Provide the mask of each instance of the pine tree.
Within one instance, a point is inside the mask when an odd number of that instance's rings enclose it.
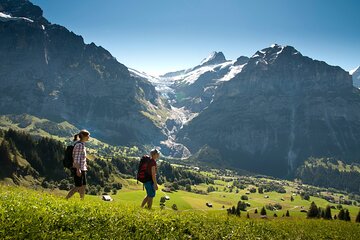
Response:
[[[236,209],[234,205],[231,209],[231,213],[234,214],[236,213]]]
[[[320,216],[321,218],[325,219],[325,210],[321,208],[319,208],[320,213],[321,211]]]
[[[11,159],[9,143],[5,140],[3,140],[0,146],[0,177],[6,176],[10,176],[12,174],[13,168],[13,163]]]
[[[335,221],[337,219],[337,215],[335,213],[334,218]]]
[[[292,195],[290,200],[292,201],[290,202],[294,201],[294,199]]]
[[[360,209],[355,220],[355,222],[360,223]]]
[[[345,216],[344,220],[347,221],[351,221],[350,214],[348,209],[346,209],[345,212]]]
[[[258,209],[255,209],[254,213],[257,214],[258,213]]]
[[[261,210],[260,214],[263,215],[267,215],[265,208],[264,206]]]
[[[235,211],[236,216],[239,216],[240,218],[241,212],[239,205],[238,206]]]
[[[341,209],[338,215],[338,219],[341,220],[345,220],[345,213],[344,209]]]
[[[328,205],[325,210],[325,214],[324,219],[331,220],[332,218],[331,209],[332,208]]]
[[[313,201],[311,204],[308,212],[307,215],[308,218],[314,218],[318,217],[319,214],[318,209],[315,203]]]
[[[286,217],[289,217],[290,216],[289,211],[290,210],[287,210],[286,215]]]
[[[241,211],[245,211],[247,207],[246,202],[240,201],[239,201],[237,206]]]
[[[232,214],[231,213],[231,208],[228,208],[227,211],[228,215]]]

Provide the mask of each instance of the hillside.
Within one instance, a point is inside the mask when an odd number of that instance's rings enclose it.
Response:
[[[187,206],[191,206],[198,199],[203,199],[201,205],[194,205],[205,207],[205,201],[211,201],[215,204],[222,204],[229,207],[236,202],[240,195],[245,195],[249,189],[261,188],[272,196],[276,196],[277,202],[282,197],[289,200],[291,193],[303,193],[310,196],[325,198],[330,197],[328,193],[322,194],[323,189],[310,187],[294,182],[274,179],[249,174],[246,176],[229,170],[209,169],[205,171],[191,165],[173,164],[160,160],[158,164],[157,182],[162,185],[161,189],[167,189],[171,191],[171,195],[176,196],[178,191],[189,192],[184,200],[188,202]],[[0,171],[0,181],[30,187],[41,187],[53,189],[69,190],[73,183],[67,170],[63,169],[62,162],[64,147],[63,143],[47,138],[35,138],[28,134],[11,130],[6,131],[0,131],[0,159],[2,167]],[[125,151],[119,156],[112,155],[109,159],[106,155],[98,155],[94,152],[90,151],[88,164],[89,168],[88,175],[88,194],[95,195],[105,192],[115,191],[123,188],[127,190],[138,190],[140,185],[134,183],[134,178],[138,165],[139,158],[127,157]],[[306,164],[305,170],[300,168],[298,178],[306,182],[313,178],[315,184],[321,179],[330,185],[325,187],[331,187],[339,189],[334,191],[346,193],[340,190],[347,189],[352,198],[346,198],[347,201],[353,200],[356,207],[356,201],[360,202],[358,187],[359,166],[348,166],[334,160],[326,162],[329,166],[333,166],[334,170],[340,169],[335,163],[341,165],[344,173],[348,172],[352,175],[340,175],[344,181],[336,181],[332,182],[327,179],[327,175],[331,178],[337,179],[327,171],[328,174],[322,174],[318,171],[307,173],[306,168],[315,169],[320,165],[326,163],[324,160],[310,160]],[[263,193],[258,193],[250,203],[259,208],[263,202],[270,203],[274,201],[272,198],[264,202]],[[332,198],[341,204],[341,200],[332,193]],[[280,196],[273,195],[269,192],[277,192],[286,195]],[[303,202],[298,204],[307,205]],[[345,178],[350,176],[351,180]]]
[[[36,138],[43,137],[54,139],[62,142],[68,144],[73,141],[73,136],[81,130],[66,121],[58,123],[50,120],[36,117],[32,115],[26,114],[15,115],[13,114],[9,114],[7,115],[0,115],[0,129],[7,131],[7,130],[11,129],[17,131],[23,132],[31,135]],[[88,144],[90,151],[95,151],[102,155],[107,155],[111,152],[113,157],[114,156],[118,155],[122,152],[129,152],[129,149],[135,149],[135,146],[128,147],[122,146],[114,146],[107,143],[101,141],[92,136],[91,140]],[[142,148],[141,151],[145,151]]]
[[[66,121],[59,123],[53,122],[46,119],[41,119],[31,115],[25,114],[19,115],[0,115],[0,129],[6,130],[11,129],[24,131],[31,134],[46,137],[51,137],[65,140],[70,138],[75,134],[79,132],[80,130]]]
[[[137,206],[116,202],[103,202],[99,199],[91,199],[87,198],[83,201],[67,201],[57,196],[44,192],[38,192],[31,190],[5,187],[0,186],[1,193],[0,200],[0,213],[2,217],[2,231],[0,231],[0,238],[20,238],[24,239],[31,238],[37,239],[48,238],[64,239],[78,237],[87,238],[142,239],[146,238],[157,239],[169,238],[175,239],[276,239],[356,239],[360,234],[358,224],[341,221],[311,220],[292,218],[280,218],[271,220],[255,219],[243,217],[228,216],[225,211],[193,212],[166,210],[157,210],[149,211],[145,209],[141,209]]]
[[[0,181],[5,181],[12,184],[27,186],[41,186],[47,188],[58,188],[64,190],[69,190],[73,183],[72,178],[68,169],[64,169],[62,162],[64,155],[65,147],[64,143],[51,138],[40,136],[34,136],[22,131],[15,131],[11,129],[4,131],[0,129],[0,162],[3,167],[0,170]],[[136,174],[141,154],[138,148],[116,147],[104,145],[100,142],[91,143],[87,144],[88,164],[89,169],[88,174],[89,193],[93,194],[97,194],[104,189],[120,189],[124,178],[133,178]],[[202,175],[185,169],[175,169],[168,163],[162,162],[158,169],[159,174],[158,179],[158,183],[173,182],[177,179],[179,179],[177,184],[183,187],[187,184],[197,184],[212,181],[207,177]],[[29,116],[25,116],[30,120],[35,120]]]
[[[351,165],[343,163],[344,162],[331,158],[309,158],[304,164],[297,169],[296,173],[296,177],[300,179],[305,183],[313,185],[325,187],[329,188],[333,188],[345,190],[348,192],[360,193],[360,164],[352,163]]]
[[[316,188],[296,182],[267,178],[263,176],[240,176],[231,171],[218,169],[202,171],[194,167],[176,164],[174,166],[160,160],[158,170],[158,181],[161,185],[154,201],[154,211],[141,210],[138,206],[144,196],[143,188],[133,178],[133,174],[137,167],[138,161],[128,158],[92,159],[89,163],[87,195],[84,201],[80,203],[76,196],[69,201],[65,201],[64,197],[73,184],[62,169],[60,156],[63,150],[62,143],[49,139],[43,138],[35,140],[26,134],[11,130],[0,132],[0,158],[2,167],[0,172],[1,182],[7,185],[15,183],[29,188],[7,187],[0,184],[0,215],[4,216],[2,224],[4,230],[0,233],[11,237],[15,230],[17,237],[46,238],[47,234],[61,238],[78,235],[96,237],[110,237],[120,233],[123,238],[143,237],[148,234],[160,234],[164,236],[182,235],[202,239],[212,239],[212,234],[219,236],[244,236],[243,227],[252,236],[264,236],[274,239],[289,235],[289,230],[298,232],[305,238],[323,236],[325,227],[333,230],[327,232],[326,239],[345,237],[351,239],[358,234],[354,224],[360,200],[359,196],[326,189]],[[349,209],[352,224],[337,220],[335,229],[332,221],[305,219],[309,206],[313,200],[322,211],[328,206],[331,207],[332,217],[339,216],[341,209]],[[240,211],[241,218],[228,213],[230,209],[234,209],[243,199],[247,206],[246,210]],[[114,201],[105,204],[100,198],[99,194],[110,194]],[[72,221],[79,218],[87,220],[79,227],[73,227]],[[259,212],[262,207],[266,208],[268,221],[261,219]],[[161,198],[168,196],[163,211],[159,205]],[[306,230],[311,226],[320,226],[316,231]],[[144,231],[139,225],[158,230]],[[100,231],[104,225],[108,226],[108,231]],[[44,224],[46,228],[39,231],[38,227]],[[9,175],[4,177],[4,170],[8,170]],[[17,219],[26,219],[22,225]],[[290,217],[284,217],[288,210]],[[156,221],[148,221],[155,217]],[[343,165],[345,171],[349,169]],[[177,210],[173,211],[175,205]]]

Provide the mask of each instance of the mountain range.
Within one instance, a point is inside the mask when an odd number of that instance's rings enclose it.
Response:
[[[193,152],[212,149],[208,157],[209,162],[220,161],[218,165],[225,165],[282,176],[290,174],[309,157],[330,156],[339,158],[348,162],[359,161],[360,127],[360,91],[353,87],[351,76],[339,67],[330,66],[324,62],[314,60],[304,56],[294,48],[290,46],[273,45],[255,53],[249,60],[240,73],[224,84],[217,90],[212,103],[195,118],[181,129],[177,135],[177,140],[185,145]]]
[[[163,154],[178,157],[190,157],[210,165],[243,169],[278,176],[289,176],[310,157],[336,157],[347,163],[360,162],[360,111],[359,68],[350,74],[343,69],[304,56],[292,46],[273,45],[258,51],[251,57],[241,56],[235,60],[227,60],[222,52],[213,52],[193,68],[170,72],[158,77],[130,68],[119,62],[105,49],[92,43],[85,44],[83,38],[63,27],[52,23],[45,19],[40,8],[25,0],[0,0],[0,110],[0,114],[9,119],[11,115],[28,114],[58,123],[67,122],[78,129],[87,128],[97,138],[108,143],[118,145],[133,145],[149,147],[160,146]]]

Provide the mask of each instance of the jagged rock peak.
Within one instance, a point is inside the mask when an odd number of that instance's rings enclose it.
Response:
[[[224,62],[227,61],[223,53],[222,52],[218,52],[214,51],[206,58],[202,60],[200,64],[201,66],[208,65],[219,64]]]
[[[235,66],[240,65],[246,64],[249,60],[249,57],[243,56],[239,56],[241,57],[237,58],[236,62],[234,64]]]
[[[30,1],[26,0],[0,0],[0,12],[15,18],[27,18],[35,22],[37,22],[41,24],[50,24],[43,16],[43,12],[41,8],[37,6],[32,4]]]
[[[281,56],[301,55],[301,53],[294,48],[295,47],[285,45],[285,46],[280,45],[276,44],[274,44],[269,47],[256,52],[251,58],[252,59],[262,60],[266,62],[266,63],[270,63],[277,59],[280,55]]]

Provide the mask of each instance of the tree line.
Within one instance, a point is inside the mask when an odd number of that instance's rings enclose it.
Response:
[[[359,194],[360,192],[360,172],[352,170],[348,171],[340,171],[336,169],[330,167],[326,167],[322,165],[309,164],[305,164],[297,169],[296,176],[297,178],[301,179],[303,183],[309,184],[311,185],[329,188],[333,188],[347,191],[349,193],[353,192]]]
[[[31,175],[39,181],[43,187],[50,188],[58,188],[66,190],[72,188],[72,178],[69,170],[63,168],[62,162],[64,155],[65,147],[62,142],[52,139],[44,137],[36,137],[24,132],[9,129],[8,131],[0,130],[0,160],[0,179],[8,178],[12,178],[16,184],[19,176]],[[88,179],[89,191],[93,194],[98,194],[103,191],[107,192],[114,191],[121,189],[121,184],[114,182],[114,175],[119,176],[122,178],[135,178],[138,168],[139,160],[119,156],[104,160],[100,155],[93,160],[88,162]],[[192,171],[178,167],[174,167],[170,164],[163,161],[158,164],[158,172],[157,176],[159,184],[166,183],[171,183],[185,187],[187,184],[213,183],[214,180]],[[27,160],[28,164],[25,164]]]

